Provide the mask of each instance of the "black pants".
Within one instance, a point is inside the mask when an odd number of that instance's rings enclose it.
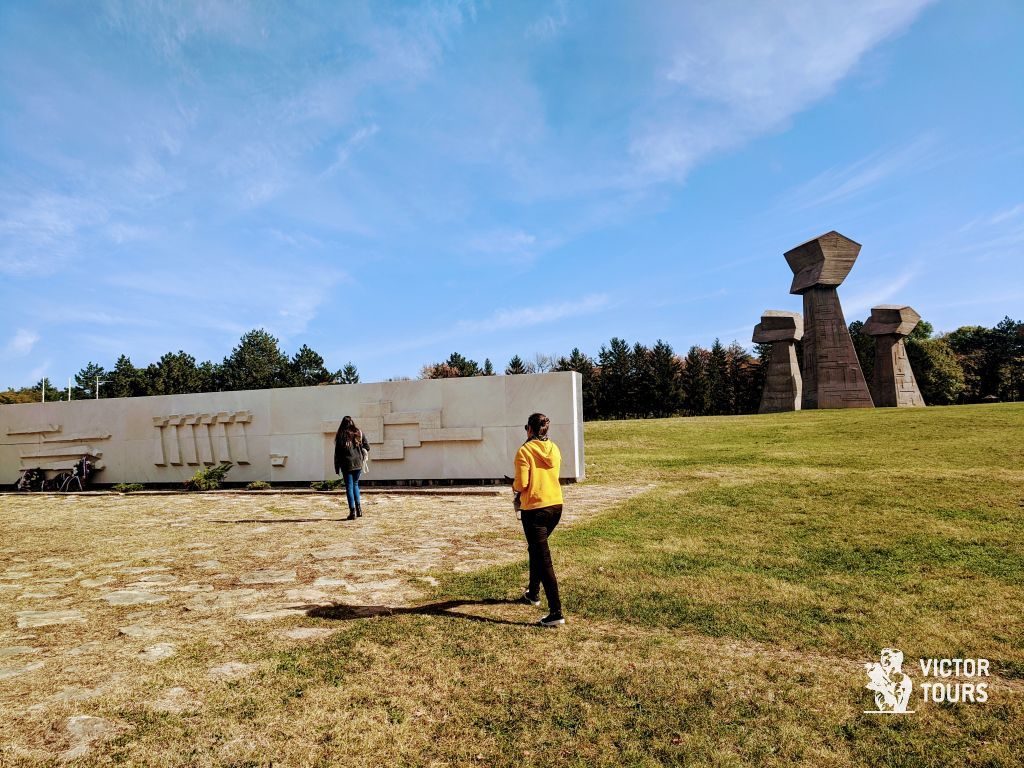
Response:
[[[548,539],[560,520],[563,505],[553,506],[531,510],[522,510],[521,519],[528,546],[530,574],[528,592],[531,597],[538,597],[541,584],[543,584],[549,607],[550,613],[561,613],[561,605],[557,581],[552,562]]]

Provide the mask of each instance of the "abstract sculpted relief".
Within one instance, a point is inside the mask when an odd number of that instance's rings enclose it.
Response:
[[[154,462],[155,466],[180,465],[197,466],[219,464],[225,462],[244,465],[250,463],[245,425],[253,420],[249,410],[244,411],[174,415],[153,417],[153,424],[156,430],[154,441]]]
[[[814,409],[857,408],[879,406],[907,407],[924,405],[906,355],[903,339],[920,319],[909,307],[890,305],[875,308],[864,331],[876,337],[876,365],[871,390],[867,383],[844,317],[837,290],[851,270],[860,252],[861,245],[834,230],[787,251],[784,256],[794,275],[790,293],[803,296],[802,329],[796,313],[767,311],[756,328],[753,342],[773,344],[760,412]],[[795,342],[800,340],[799,330],[803,331],[802,375],[796,364]]]
[[[229,483],[242,484],[257,480],[275,483],[302,484],[334,477],[334,437],[343,416],[352,415],[371,442],[372,481],[498,480],[505,475],[521,442],[523,418],[536,409],[552,417],[552,432],[563,453],[562,476],[570,480],[584,477],[581,399],[582,378],[572,371],[547,374],[404,381],[276,389],[0,405],[0,483],[13,483],[29,468],[51,473],[69,469],[87,455],[103,484],[132,483],[176,485],[193,476],[198,469],[231,462]]]
[[[99,430],[79,433],[62,433],[62,427],[58,424],[45,424],[5,430],[8,436],[23,436],[30,439],[39,439],[39,442],[34,442],[19,450],[19,470],[34,468],[49,470],[71,470],[82,456],[87,456],[93,463],[93,468],[98,470],[103,468],[103,463],[99,460],[103,455],[103,450],[93,445],[110,439],[110,433]]]
[[[459,441],[483,441],[482,429],[478,427],[442,428],[442,411],[438,409],[411,411],[392,411],[392,401],[379,401],[361,404],[357,421],[371,445],[371,458],[375,461],[401,460],[405,458],[405,448],[421,447],[421,443]],[[338,422],[323,422],[322,427],[325,436],[329,435],[332,439],[338,428]]]

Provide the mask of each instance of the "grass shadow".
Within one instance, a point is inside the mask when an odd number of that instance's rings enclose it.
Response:
[[[339,621],[347,621],[378,616],[390,616],[410,614],[417,615],[446,616],[476,622],[525,627],[532,626],[537,622],[520,622],[461,612],[454,610],[464,606],[505,605],[518,605],[514,599],[456,599],[435,602],[418,606],[402,607],[392,607],[381,605],[354,605],[340,604],[307,606],[306,616]]]

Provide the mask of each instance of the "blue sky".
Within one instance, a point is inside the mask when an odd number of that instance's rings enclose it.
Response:
[[[416,373],[454,350],[502,368],[512,355],[563,354],[576,345],[592,355],[614,335],[649,344],[664,338],[682,354],[691,344],[748,339],[764,308],[800,310],[782,252],[832,228],[864,244],[859,261],[840,291],[848,321],[865,317],[874,303],[908,302],[940,330],[1024,317],[1024,4],[1011,0],[986,2],[906,0],[731,2],[276,3],[113,1],[92,3],[4,2],[0,16],[0,386],[30,385],[44,375],[60,383],[91,360],[110,367],[121,352],[141,366],[177,349],[219,362],[250,328],[266,327],[290,354],[306,343],[324,355],[331,369],[353,360],[365,381]]]

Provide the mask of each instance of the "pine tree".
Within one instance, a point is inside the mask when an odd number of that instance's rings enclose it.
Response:
[[[866,380],[870,382],[872,378],[875,359],[875,339],[864,332],[865,323],[861,321],[855,321],[850,323],[848,328],[861,368]]]
[[[735,341],[726,348],[729,374],[734,396],[732,413],[737,414],[757,413],[764,381],[759,361],[753,357],[740,345]]]
[[[38,398],[33,398],[32,402],[38,400],[42,400],[44,387],[45,389],[45,396],[47,401],[56,400],[60,399],[60,393],[48,377],[44,377],[32,387],[33,393],[38,393]]]
[[[485,359],[481,375],[487,376],[491,376],[495,375],[495,371],[492,363],[489,358],[485,358]]]
[[[289,364],[293,386],[313,386],[324,383],[329,383],[333,378],[331,372],[326,369],[323,357],[304,344],[292,358]]]
[[[356,367],[350,360],[339,373],[338,378],[341,384],[355,384],[359,383],[359,375]]]
[[[642,343],[636,342],[631,352],[629,384],[627,396],[631,406],[629,415],[640,418],[648,418],[655,414],[658,407],[658,395],[656,391],[651,361],[651,353]]]
[[[717,337],[710,351],[707,372],[710,402],[710,414],[715,415],[724,415],[733,413],[734,401],[734,393],[729,374],[729,364],[725,349]]]
[[[288,386],[291,380],[288,357],[280,350],[278,339],[262,329],[250,331],[242,336],[239,344],[223,362],[223,372],[225,389],[232,391],[254,389],[263,389]]]
[[[663,417],[675,415],[682,407],[682,364],[670,345],[659,339],[651,350],[649,364],[651,380],[651,389],[655,398],[652,411],[656,416]]]
[[[626,341],[617,337],[612,337],[607,348],[602,345],[598,357],[600,372],[598,395],[599,408],[606,418],[623,418],[635,408],[631,401],[633,385],[632,376],[633,363],[631,350]]]
[[[203,382],[194,358],[180,349],[178,353],[165,353],[156,364],[149,364],[144,374],[146,394],[155,395],[184,394],[203,391]]]
[[[73,389],[73,399],[84,399],[96,397],[97,378],[100,382],[100,387],[101,391],[106,377],[106,372],[102,365],[90,362],[74,376],[75,386]]]
[[[209,361],[205,361],[197,366],[197,373],[198,387],[197,391],[202,392],[214,392],[223,390],[223,366]]]
[[[688,415],[695,416],[707,415],[710,410],[710,403],[707,367],[708,352],[697,346],[692,346],[684,360],[684,365],[682,375],[682,384],[684,407]]]
[[[143,373],[133,365],[129,357],[122,355],[117,359],[113,370],[107,376],[107,384],[101,388],[101,396],[115,398],[132,397],[139,396],[145,393],[145,384]]]
[[[445,363],[457,372],[459,377],[469,377],[476,376],[481,374],[481,370],[479,365],[476,361],[469,359],[457,352],[453,352]]]
[[[582,353],[578,347],[573,349],[568,357],[560,357],[556,363],[554,370],[559,371],[575,371],[581,374],[582,384],[582,398],[583,412],[585,420],[600,418],[601,414],[598,409],[597,398],[598,377],[594,361],[588,356]]]
[[[519,375],[526,374],[530,372],[522,359],[518,355],[514,355],[511,359],[506,367],[505,372],[506,375]]]

